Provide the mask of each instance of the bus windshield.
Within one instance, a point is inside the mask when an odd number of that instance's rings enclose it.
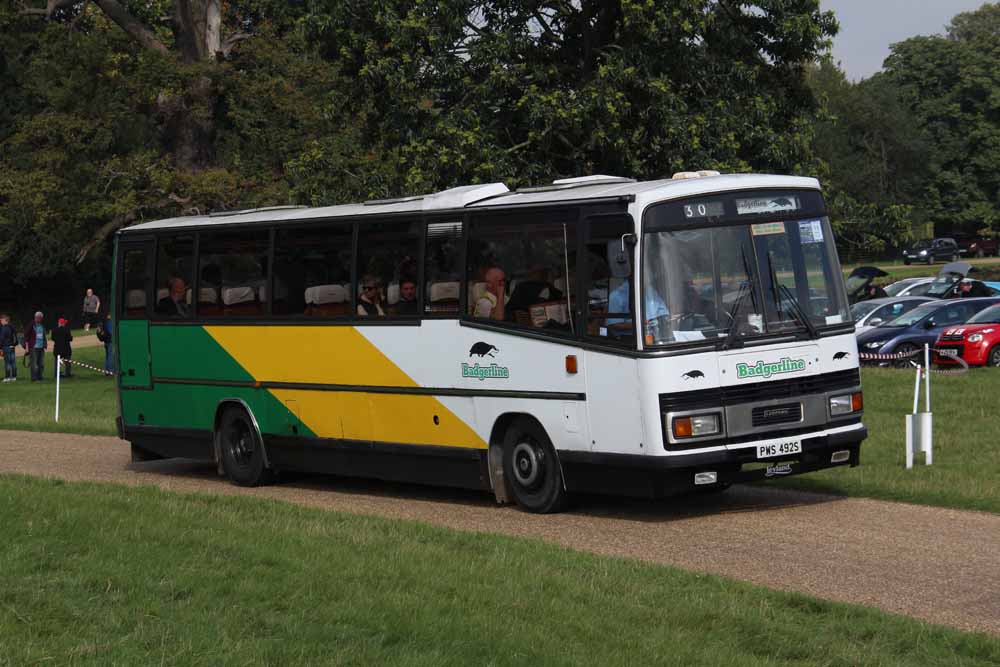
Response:
[[[642,265],[644,293],[643,302],[644,341],[648,347],[711,339],[722,339],[724,348],[743,338],[795,332],[815,335],[817,329],[851,321],[828,218],[818,217],[733,225],[646,232]]]

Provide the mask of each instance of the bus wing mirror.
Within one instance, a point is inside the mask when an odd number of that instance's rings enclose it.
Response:
[[[635,234],[625,234],[618,240],[609,241],[607,245],[607,260],[612,276],[616,278],[627,278],[632,275],[631,258],[631,249],[635,242]]]

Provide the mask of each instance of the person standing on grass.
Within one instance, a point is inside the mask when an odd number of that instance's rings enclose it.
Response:
[[[105,350],[105,359],[104,370],[109,373],[113,373],[113,352],[112,348],[113,340],[113,327],[110,313],[108,313],[103,323],[98,324],[97,333],[97,337],[104,344]]]
[[[72,349],[70,344],[73,339],[67,320],[63,318],[59,318],[58,325],[52,332],[52,339],[54,344],[53,351],[55,364],[54,377],[60,374],[60,368],[59,359],[62,358],[64,362],[64,368],[61,374],[64,378],[71,377],[71,365],[69,362],[72,356]]]
[[[26,327],[23,345],[27,356],[30,358],[31,374],[31,381],[43,382],[44,360],[44,355],[47,345],[46,333],[43,322],[45,316],[39,311],[34,314],[34,320]]]
[[[0,316],[0,353],[2,353],[4,360],[5,376],[3,380],[4,383],[16,381],[17,377],[16,357],[17,335],[16,329],[10,322],[10,316],[5,313]]]
[[[88,331],[92,325],[98,324],[99,320],[100,300],[98,296],[94,294],[93,289],[88,288],[83,302],[83,310],[84,330]]]

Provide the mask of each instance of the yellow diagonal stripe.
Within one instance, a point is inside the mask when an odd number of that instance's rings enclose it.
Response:
[[[257,381],[415,388],[419,385],[353,327],[295,327],[209,326],[204,329]],[[270,389],[271,393],[318,437],[486,449],[487,443],[470,427],[434,396],[292,389]]]

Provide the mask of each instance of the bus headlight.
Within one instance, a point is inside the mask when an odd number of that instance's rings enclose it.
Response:
[[[674,439],[690,438],[716,435],[721,432],[721,419],[718,413],[695,415],[673,418],[671,426]]]
[[[831,415],[834,416],[850,414],[862,410],[863,406],[863,396],[861,392],[856,393],[830,397],[829,402]]]

